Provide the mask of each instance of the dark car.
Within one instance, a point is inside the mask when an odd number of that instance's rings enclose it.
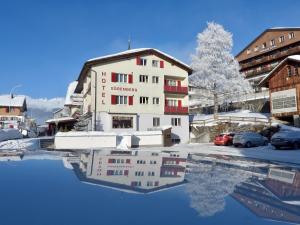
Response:
[[[271,139],[271,144],[277,149],[286,148],[299,149],[300,147],[300,131],[281,131],[279,132],[274,134]]]
[[[228,133],[230,134],[221,134],[215,137],[214,142],[215,145],[221,145],[225,146],[232,145],[232,143],[234,135],[233,133]]]

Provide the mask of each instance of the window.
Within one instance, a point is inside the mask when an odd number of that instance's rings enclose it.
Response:
[[[294,74],[295,76],[299,75],[298,71],[298,67],[295,66],[294,69]]]
[[[283,35],[279,37],[279,41],[280,43],[284,42],[284,36]]]
[[[159,103],[159,98],[157,97],[153,97],[153,103],[154,105],[158,105]]]
[[[144,172],[142,171],[136,171],[135,174],[135,176],[144,176]]]
[[[146,164],[146,161],[144,160],[137,160],[137,164]]]
[[[159,61],[157,60],[152,60],[152,66],[154,67],[158,67]]]
[[[133,117],[117,116],[113,116],[112,119],[112,127],[115,128],[123,128],[127,129],[129,128],[133,128]]]
[[[139,81],[143,83],[148,83],[148,76],[146,75],[140,75],[139,77]]]
[[[255,52],[258,51],[259,47],[257,45],[254,49]]]
[[[289,35],[289,39],[293,39],[295,36],[294,32],[290,32]]]
[[[266,49],[267,45],[266,42],[262,44],[262,49]]]
[[[272,47],[275,46],[275,39],[272,39],[270,42],[270,44]]]
[[[171,99],[167,99],[166,101],[166,105],[169,106],[177,107],[178,105],[178,101],[176,100]]]
[[[113,82],[128,83],[132,83],[132,74],[130,74],[116,73],[112,72],[111,77],[111,81]]]
[[[127,83],[127,74],[123,74],[119,73],[118,75],[117,73],[117,82],[126,83]]]
[[[143,58],[141,58],[140,66],[141,65],[146,66],[147,62],[147,59]]]
[[[287,73],[289,77],[293,75],[292,74],[291,66],[287,66]]]
[[[159,83],[159,77],[157,76],[153,76],[152,79],[152,83]]]
[[[160,125],[160,118],[158,117],[154,117],[153,120],[153,127],[159,127]]]
[[[169,86],[176,86],[177,84],[178,83],[174,80],[166,80],[166,84]]]
[[[172,118],[171,121],[172,126],[181,126],[181,118]]]
[[[140,97],[140,104],[148,104],[148,101],[149,97]]]
[[[247,49],[247,54],[250,54],[251,53],[251,49]]]
[[[128,98],[127,96],[115,96],[117,97],[116,102],[116,104],[122,104],[127,105],[127,104],[128,100],[127,102]]]

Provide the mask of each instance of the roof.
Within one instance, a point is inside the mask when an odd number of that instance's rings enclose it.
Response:
[[[70,83],[68,87],[66,96],[65,101],[65,105],[71,105],[73,104],[73,100],[71,98],[72,94],[74,94],[74,92],[78,83],[77,81],[74,81]]]
[[[59,123],[68,122],[77,121],[75,118],[71,117],[62,117],[60,118],[50,119],[45,122],[48,123]]]
[[[25,107],[26,109],[26,97],[22,95],[13,96],[13,98],[12,99],[11,95],[0,95],[0,106],[5,106],[10,107],[8,106],[15,107]]]
[[[251,42],[243,49],[234,57],[237,57],[243,52],[247,49],[262,36],[266,33],[272,31],[276,31],[289,30],[291,31],[296,30],[300,30],[300,27],[272,27],[274,28],[269,28],[265,30],[259,35]]]
[[[287,57],[283,60],[274,68],[272,69],[274,70],[270,71],[270,72],[263,80],[262,78],[261,82],[257,85],[260,86],[264,85],[266,81],[268,81],[276,70],[283,65],[286,61],[291,60],[295,61],[300,62],[300,55],[292,55]]]
[[[191,67],[179,60],[157,49],[151,48],[139,48],[137,49],[133,49],[117,53],[90,59],[86,61],[83,67],[77,80],[78,84],[75,90],[76,93],[80,93],[83,87],[82,81],[85,75],[92,66],[106,63],[125,59],[132,58],[136,56],[150,55],[154,55],[158,56],[163,59],[170,62],[175,65],[185,70],[191,75],[192,71]]]

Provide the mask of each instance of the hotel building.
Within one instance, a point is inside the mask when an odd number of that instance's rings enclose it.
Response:
[[[82,114],[92,114],[89,123],[88,130],[94,130],[119,133],[128,132],[153,130],[168,126],[172,126],[172,141],[176,143],[180,142],[184,143],[188,142],[189,138],[188,99],[188,75],[192,73],[191,68],[182,62],[158,50],[149,48],[142,49],[134,49],[119,53],[88,60],[84,65],[78,78],[78,82],[75,92],[83,95],[83,110]]]
[[[166,153],[159,151],[123,151],[109,150],[105,151],[93,150],[90,152],[81,154],[79,162],[72,163],[74,171],[79,178],[83,182],[115,189],[123,191],[129,191],[133,193],[148,193],[177,186],[186,183],[184,179],[187,160],[187,154],[180,152],[170,152]]]
[[[296,54],[300,54],[300,28],[282,27],[274,28],[267,29],[252,41],[239,53],[236,56],[241,68],[241,72],[245,74],[245,77],[259,92],[261,88],[258,85],[262,79],[263,79],[283,60],[287,57]]]

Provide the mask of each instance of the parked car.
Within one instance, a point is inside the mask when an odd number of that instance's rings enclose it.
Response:
[[[228,145],[232,145],[233,141],[234,134],[232,133],[228,133],[230,134],[221,134],[215,137],[214,142],[215,145],[222,145],[226,146]]]
[[[274,134],[271,139],[271,143],[276,149],[280,149],[284,147],[286,148],[286,147],[294,149],[299,149],[300,147],[300,131],[279,131],[279,132]]]
[[[233,144],[235,147],[239,147],[239,146],[248,148],[250,147],[254,147],[259,146],[268,145],[268,139],[259,134],[255,132],[242,132],[235,135],[233,139]]]

